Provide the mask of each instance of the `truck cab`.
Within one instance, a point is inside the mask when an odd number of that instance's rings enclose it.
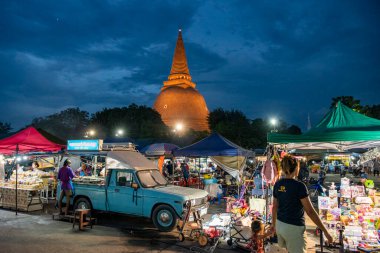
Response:
[[[96,177],[79,177],[73,179],[74,191],[71,204],[76,208],[82,208],[118,213],[142,217],[150,218],[156,227],[161,231],[171,231],[177,223],[177,219],[184,219],[188,207],[198,210],[201,215],[206,214],[208,206],[207,201],[207,192],[203,190],[171,185],[166,180],[152,162],[147,159],[137,151],[125,150],[127,151],[110,151],[106,153],[106,174],[104,178]]]

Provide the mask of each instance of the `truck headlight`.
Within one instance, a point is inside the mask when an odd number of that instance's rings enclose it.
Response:
[[[191,201],[189,200],[185,201],[183,204],[183,208],[185,209],[189,207],[191,203]]]

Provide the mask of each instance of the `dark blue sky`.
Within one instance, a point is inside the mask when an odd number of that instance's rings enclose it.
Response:
[[[227,1],[140,1],[107,0],[23,1],[12,0],[0,2],[0,121],[11,123],[15,130],[30,123],[33,118],[58,112],[69,107],[79,107],[92,113],[105,107],[127,106],[131,103],[152,106],[162,84],[169,74],[177,36],[178,28],[182,27],[190,72],[198,90],[204,95],[210,111],[218,107],[241,110],[250,118],[277,116],[291,124],[296,124],[305,130],[308,112],[314,126],[328,110],[333,96],[350,95],[361,100],[364,105],[380,104],[380,1]]]

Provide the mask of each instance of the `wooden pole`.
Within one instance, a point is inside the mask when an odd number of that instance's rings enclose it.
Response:
[[[17,143],[16,146],[16,157],[15,159],[16,163],[15,161],[16,167],[16,185],[15,183],[16,190],[15,197],[16,199],[15,198],[16,206],[16,213],[14,214],[18,215],[17,210],[18,212],[18,173],[17,158],[19,150],[19,147]]]

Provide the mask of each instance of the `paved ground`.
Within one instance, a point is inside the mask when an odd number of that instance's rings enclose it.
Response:
[[[177,241],[178,232],[164,233],[157,231],[149,220],[131,217],[101,214],[103,215],[98,215],[98,225],[95,225],[93,229],[87,229],[84,231],[73,230],[70,222],[53,220],[50,214],[52,210],[48,209],[43,212],[27,213],[20,213],[16,216],[14,211],[0,209],[0,252],[9,253],[30,253],[39,252],[43,253],[68,252],[92,252],[106,253],[143,252],[190,252],[191,246],[197,246],[197,242],[187,241],[181,243]],[[227,252],[245,252],[241,250],[230,248],[224,240],[215,251],[220,253]],[[216,213],[224,212],[224,206],[212,205],[209,212]],[[309,239],[308,252],[313,252],[315,241]],[[308,226],[308,232],[310,239],[314,231],[314,227]]]
[[[197,242],[189,241],[182,242],[177,242],[178,232],[163,233],[158,231],[149,220],[138,218],[115,215],[101,214],[98,215],[98,224],[91,229],[87,229],[84,231],[72,230],[72,224],[66,221],[61,221],[53,220],[51,214],[53,210],[51,206],[42,212],[26,213],[20,213],[16,216],[14,211],[0,209],[0,252],[9,253],[32,253],[39,252],[43,253],[68,252],[92,252],[106,253],[143,252],[190,252],[190,247],[197,246]],[[236,252],[224,242],[214,252]],[[215,205],[210,208],[216,213],[224,211],[224,207]]]
[[[108,253],[141,252],[190,252],[190,248],[197,245],[197,242],[186,241],[182,243],[177,241],[178,233],[174,232],[166,233],[161,233],[157,231],[149,220],[129,217],[103,214],[99,216],[98,225],[95,225],[93,229],[88,229],[84,231],[72,230],[72,224],[68,222],[52,220],[51,214],[54,209],[48,208],[42,212],[28,213],[20,213],[16,216],[14,211],[0,209],[0,252],[9,253],[32,253],[39,252],[44,253],[67,252],[74,253],[79,252],[83,253],[90,252]],[[306,218],[308,237],[308,252],[315,252],[315,243],[319,240],[314,235],[315,227],[310,220]],[[219,253],[228,252],[239,252],[235,249],[232,249],[224,242],[214,251]],[[332,181],[337,182],[341,181],[339,175],[328,174],[325,186],[329,186]],[[224,211],[224,206],[212,205],[210,209],[210,213],[218,213]],[[380,178],[375,178],[375,186],[380,187]],[[354,181],[360,181],[356,178],[353,178]]]

